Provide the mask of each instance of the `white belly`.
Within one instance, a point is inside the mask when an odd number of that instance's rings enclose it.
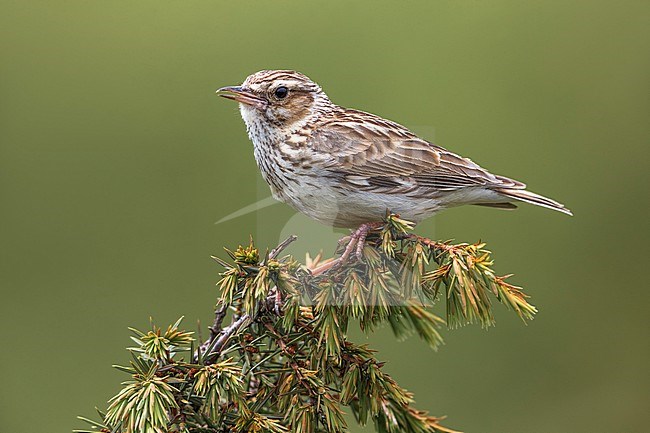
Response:
[[[273,197],[290,205],[299,211],[325,224],[336,227],[355,228],[364,223],[380,221],[385,217],[387,212],[395,213],[407,220],[417,223],[444,209],[465,204],[498,202],[504,200],[496,192],[478,187],[440,193],[430,197],[415,197],[410,195],[368,192],[348,186],[344,190],[332,184],[332,180],[320,177],[316,182],[313,176],[295,176],[286,182],[287,187],[280,191],[273,191]]]

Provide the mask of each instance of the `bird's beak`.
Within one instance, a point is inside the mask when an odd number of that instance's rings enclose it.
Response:
[[[261,109],[265,108],[267,104],[266,100],[263,99],[250,92],[243,90],[241,86],[228,86],[218,89],[216,92],[219,96],[244,104],[250,105]]]

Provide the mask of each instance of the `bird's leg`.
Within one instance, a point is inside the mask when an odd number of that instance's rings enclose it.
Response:
[[[362,260],[363,256],[363,250],[368,233],[374,228],[381,227],[383,223],[379,222],[375,222],[373,223],[364,223],[349,236],[349,241],[343,253],[340,258],[342,262],[348,260],[354,250],[358,260]]]
[[[354,231],[349,237],[349,239],[342,254],[339,258],[340,263],[347,261],[351,255],[357,244],[360,236],[360,231],[361,227]]]
[[[367,223],[362,225],[358,230],[358,236],[356,244],[356,255],[360,262],[363,258],[363,250],[368,233],[373,229],[381,227],[383,223],[376,222],[378,223]]]
[[[335,259],[318,266],[312,270],[312,275],[319,275],[329,270],[338,268],[349,259],[354,251],[358,260],[362,260],[363,256],[363,249],[365,245],[365,241],[369,232],[374,229],[381,227],[384,224],[380,222],[373,222],[363,224],[349,235],[341,239],[338,244],[341,244],[347,240],[347,244],[341,256]]]

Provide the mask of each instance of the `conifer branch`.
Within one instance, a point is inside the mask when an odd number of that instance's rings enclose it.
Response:
[[[179,329],[180,320],[163,331],[155,326],[145,333],[134,329],[131,365],[115,367],[133,377],[110,402],[106,413],[99,412],[100,422],[79,418],[91,424],[91,431],[134,433],[286,432],[307,433],[348,431],[343,412],[350,411],[359,424],[374,423],[377,432],[402,433],[454,432],[440,424],[440,420],[414,408],[414,397],[382,370],[383,364],[368,347],[348,341],[347,327],[356,322],[365,333],[386,322],[399,339],[414,333],[435,349],[443,342],[440,332],[445,323],[451,327],[477,322],[484,326],[493,326],[492,301],[497,300],[526,321],[537,312],[520,288],[507,283],[493,272],[490,254],[483,244],[456,244],[434,241],[411,233],[412,224],[389,214],[383,226],[370,231],[359,249],[362,258],[352,257],[337,266],[327,266],[333,259],[322,260],[320,255],[302,265],[290,256],[278,257],[296,237],[291,236],[262,257],[251,239],[249,245],[226,251],[231,260],[214,259],[224,268],[218,285],[221,291],[209,337],[195,349],[193,333]],[[430,308],[440,297],[446,304],[446,321],[434,314]]]

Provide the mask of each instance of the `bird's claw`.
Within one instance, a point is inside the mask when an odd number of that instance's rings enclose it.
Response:
[[[352,236],[350,235],[340,238],[337,242],[338,242],[338,246],[340,247],[351,241]]]

